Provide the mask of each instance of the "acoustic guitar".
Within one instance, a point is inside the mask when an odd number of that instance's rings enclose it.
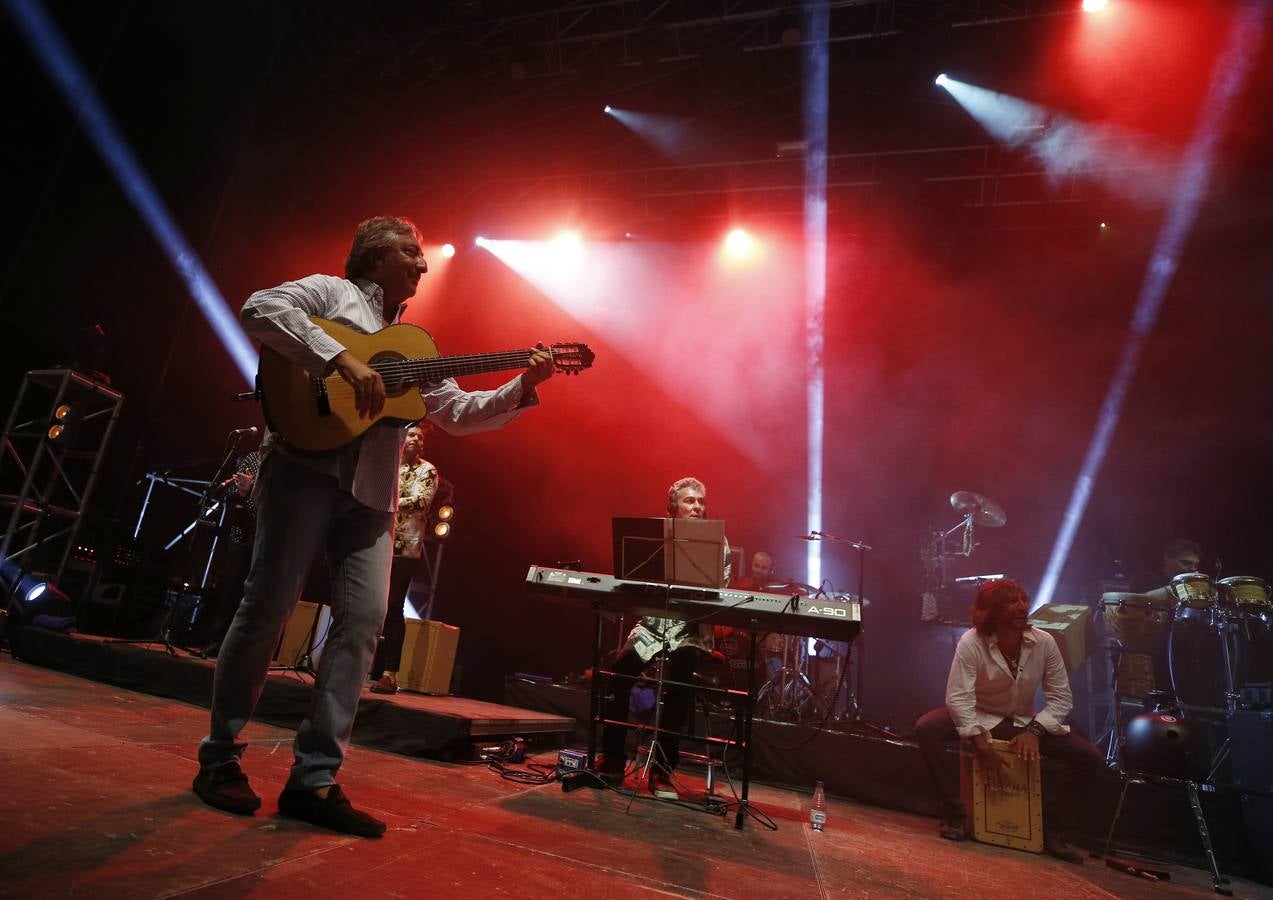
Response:
[[[294,448],[314,452],[333,450],[347,445],[380,420],[419,421],[427,412],[418,386],[457,376],[520,369],[528,366],[532,350],[526,349],[449,357],[439,356],[435,342],[425,330],[409,324],[396,324],[369,335],[329,320],[311,316],[311,321],[382,376],[387,396],[383,410],[375,418],[361,417],[356,409],[354,389],[336,373],[316,377],[268,346],[262,347],[257,380],[257,395],[262,400],[267,424]],[[557,343],[548,348],[556,371],[575,375],[593,365],[594,353],[583,343]]]

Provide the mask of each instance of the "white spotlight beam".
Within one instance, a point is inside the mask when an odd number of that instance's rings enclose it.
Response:
[[[257,365],[257,355],[212,278],[172,217],[162,199],[133,153],[55,24],[37,0],[2,0],[72,112],[81,119],[96,149],[124,193],[169,258],[173,267],[185,282],[192,298],[216,333],[249,384],[254,382]]]
[[[1140,134],[1107,124],[1082,122],[1023,99],[956,80],[942,74],[934,82],[945,89],[996,141],[1009,148],[1019,149],[1036,159],[1054,185],[1071,176],[1099,183],[1108,191],[1145,207],[1168,206],[1175,193],[1178,165],[1173,152]]]
[[[1174,197],[1163,222],[1138,298],[1130,324],[1131,332],[1101,408],[1098,423],[1083,462],[1047,566],[1035,596],[1035,607],[1051,602],[1105,456],[1114,433],[1144,345],[1152,331],[1208,185],[1216,149],[1233,102],[1245,80],[1260,45],[1269,5],[1268,0],[1251,0],[1236,14],[1226,47],[1214,67],[1207,99],[1188,147]]]
[[[808,37],[804,59],[803,117],[807,148],[805,164],[804,241],[807,373],[807,502],[806,523],[810,532],[822,531],[824,419],[824,364],[827,249],[827,157],[829,61],[827,43],[829,28],[829,10],[826,0],[817,0],[806,5],[805,32]],[[822,584],[821,541],[809,541],[807,552],[807,582],[814,585]]]
[[[690,119],[682,117],[640,112],[607,106],[604,112],[621,123],[631,131],[667,157],[674,158],[680,156],[692,145],[694,134]]]

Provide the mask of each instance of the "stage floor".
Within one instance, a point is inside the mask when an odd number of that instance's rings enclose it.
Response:
[[[583,789],[564,794],[558,785],[529,786],[502,779],[488,768],[416,759],[353,746],[341,780],[352,799],[391,823],[387,836],[376,842],[332,834],[277,816],[275,802],[290,764],[291,730],[253,723],[245,768],[265,803],[256,817],[235,817],[204,806],[190,790],[197,741],[206,729],[207,710],[34,667],[5,656],[0,658],[0,815],[6,837],[0,863],[0,896],[170,897],[175,895],[300,897],[647,896],[794,898],[845,896],[914,897],[1212,897],[1208,875],[1196,869],[1172,868],[1172,883],[1155,885],[1114,872],[1095,860],[1078,867],[1019,852],[939,840],[930,819],[832,800],[825,834],[808,830],[801,794],[757,786],[752,799],[779,827],[771,832],[752,822],[737,832],[729,819],[642,799],[631,805],[623,794]],[[1236,879],[1233,886],[1239,897],[1273,897],[1273,890]],[[682,780],[700,789],[692,773]]]

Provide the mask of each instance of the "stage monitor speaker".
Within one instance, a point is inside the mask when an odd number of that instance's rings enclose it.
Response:
[[[400,666],[397,677],[401,689],[427,694],[444,695],[449,694],[460,631],[458,627],[431,620],[407,620],[405,624],[405,636]]]
[[[1090,607],[1082,605],[1049,604],[1040,607],[1032,613],[1029,620],[1031,625],[1052,635],[1056,642],[1069,672],[1075,671],[1087,658],[1095,647],[1095,636]]]

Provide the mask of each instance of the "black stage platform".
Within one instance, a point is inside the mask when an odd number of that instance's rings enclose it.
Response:
[[[559,744],[575,723],[568,717],[547,712],[508,707],[484,701],[401,692],[395,695],[366,694],[361,700],[354,724],[353,741],[363,746],[410,756],[442,760],[471,759],[475,743],[489,743],[516,736],[539,739],[541,744]],[[207,707],[211,696],[215,661],[179,653],[170,655],[160,643],[137,644],[121,643],[94,636],[70,635],[29,627],[22,629],[16,643],[23,659],[88,679]],[[312,677],[291,671],[271,673],[262,692],[255,719],[294,729],[302,721],[312,694]]]

